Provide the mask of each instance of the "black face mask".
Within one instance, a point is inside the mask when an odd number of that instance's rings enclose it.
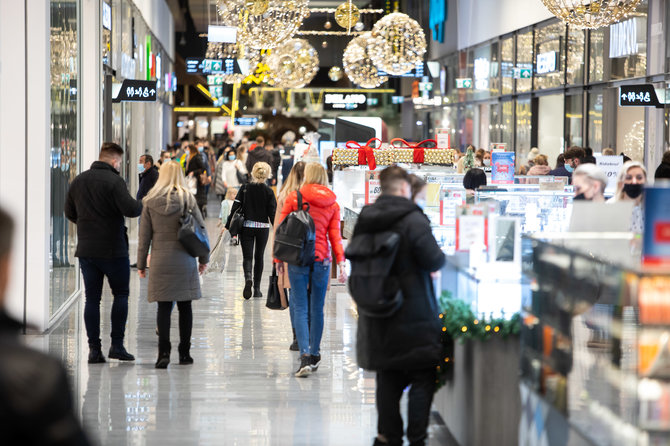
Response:
[[[643,184],[624,184],[623,190],[630,198],[635,199],[641,195],[643,191],[644,187]]]
[[[587,200],[584,193],[577,194],[579,195],[574,196],[573,200]]]

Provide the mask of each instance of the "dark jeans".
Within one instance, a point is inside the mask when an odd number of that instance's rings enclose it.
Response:
[[[435,387],[436,373],[435,367],[430,369],[413,371],[398,371],[386,370],[377,372],[377,379],[376,402],[378,414],[378,433],[386,438],[389,445],[403,445],[403,422],[400,412],[400,400],[406,387],[411,385],[408,397],[408,421],[407,436],[411,446],[424,446],[427,441],[427,429]]]
[[[193,322],[191,301],[176,301],[179,312],[179,322],[180,344],[185,345],[190,344]],[[170,341],[170,335],[171,315],[175,302],[168,301],[166,302],[158,302],[157,320],[157,324],[159,336],[159,341]]]
[[[263,261],[265,248],[269,237],[269,228],[252,228],[244,227],[241,234],[241,242],[243,257],[243,267],[245,280],[251,280],[252,276],[252,264],[253,266],[253,280],[255,288],[260,286],[261,279],[264,265]]]
[[[89,347],[94,348],[101,348],[100,331],[100,306],[104,277],[106,276],[114,298],[111,313],[111,341],[113,346],[123,346],[125,327],[127,318],[130,274],[129,257],[111,258],[99,258],[81,257],[79,262],[84,281],[86,299],[84,313],[85,324],[87,332]]]

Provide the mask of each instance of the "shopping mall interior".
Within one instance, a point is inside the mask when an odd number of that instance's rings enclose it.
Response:
[[[0,445],[245,445],[670,446],[670,1],[657,0],[1,0],[0,11]]]

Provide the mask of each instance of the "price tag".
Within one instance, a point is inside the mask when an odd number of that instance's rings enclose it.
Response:
[[[365,205],[374,203],[381,193],[381,187],[379,179],[379,174],[376,172],[370,172],[366,173],[365,194]]]

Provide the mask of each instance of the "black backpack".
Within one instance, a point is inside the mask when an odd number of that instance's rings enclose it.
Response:
[[[311,265],[314,261],[315,257],[315,224],[309,213],[310,207],[309,203],[303,203],[301,192],[297,192],[298,209],[290,214],[281,222],[276,231],[273,252],[274,258],[292,265],[303,266]]]
[[[397,232],[389,231],[375,233],[364,233],[353,236],[345,252],[345,256],[351,263],[351,273],[349,277],[349,291],[357,305],[359,313],[369,317],[378,318],[385,318],[394,314],[403,304],[403,295],[400,286],[399,275],[393,272],[393,267],[402,238]]]

